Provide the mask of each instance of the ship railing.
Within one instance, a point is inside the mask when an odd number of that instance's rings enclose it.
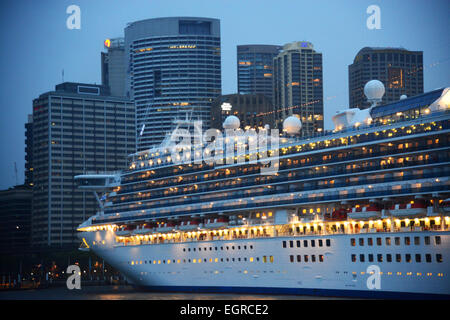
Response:
[[[225,236],[206,234],[202,238],[196,237],[188,237],[182,234],[176,237],[169,239],[164,239],[161,237],[156,237],[152,240],[144,240],[138,239],[133,241],[123,242],[116,242],[115,247],[126,246],[145,245],[169,243],[199,242],[225,240],[226,241],[244,239],[279,238],[277,237],[300,237],[298,238],[309,236],[325,236],[341,234],[363,234],[386,233],[400,233],[426,231],[449,231],[450,225],[446,223],[441,223],[441,225],[419,226],[414,225],[401,227],[392,226],[391,228],[384,227],[376,228],[352,228],[348,227],[345,229],[332,229],[328,228],[319,230],[309,231],[311,230],[298,232],[294,230],[269,230],[263,233],[258,234],[244,233],[239,235],[235,235],[231,232]]]

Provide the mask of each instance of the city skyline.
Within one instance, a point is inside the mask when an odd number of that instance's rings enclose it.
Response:
[[[449,43],[439,39],[439,32],[450,29],[446,15],[450,3],[443,1],[435,1],[432,6],[423,1],[389,3],[383,0],[376,4],[381,8],[381,30],[369,30],[366,25],[367,14],[366,9],[373,1],[348,1],[336,3],[332,1],[321,4],[312,4],[304,1],[267,3],[252,17],[241,18],[247,9],[255,5],[256,1],[210,3],[202,1],[180,2],[168,9],[161,0],[153,3],[137,1],[130,5],[124,2],[114,3],[99,1],[92,3],[80,0],[75,4],[81,7],[81,30],[70,30],[66,28],[66,8],[73,3],[66,1],[50,1],[38,3],[19,1],[2,4],[2,40],[8,44],[8,50],[2,50],[1,57],[2,71],[1,102],[4,112],[1,122],[2,130],[0,144],[6,152],[2,153],[0,190],[15,185],[14,162],[17,163],[19,184],[23,182],[25,138],[24,124],[32,110],[32,99],[62,82],[62,73],[64,69],[64,81],[92,83],[101,83],[100,55],[104,39],[122,36],[127,23],[144,19],[160,17],[185,16],[216,18],[221,21],[222,55],[222,94],[237,93],[236,62],[236,46],[246,44],[284,44],[294,41],[311,41],[323,55],[325,129],[330,128],[332,116],[336,110],[348,107],[348,82],[347,69],[357,52],[365,46],[376,46],[403,47],[409,50],[420,50],[424,52],[424,92],[448,85],[449,58],[448,53]],[[272,23],[267,23],[273,14],[281,16]],[[431,26],[424,22],[431,19],[435,22]],[[284,10],[287,4],[293,6],[292,10]],[[299,15],[301,9],[310,14]],[[311,26],[311,19],[317,22]]]

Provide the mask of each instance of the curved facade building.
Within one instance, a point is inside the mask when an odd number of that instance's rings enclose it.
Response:
[[[424,93],[423,66],[423,51],[410,51],[403,48],[375,47],[365,47],[358,52],[352,64],[348,66],[349,82],[349,104],[350,108],[357,108],[364,109],[370,106],[365,97],[364,92],[364,85],[369,81],[375,79],[380,81],[384,84],[386,91],[381,102],[384,104],[394,102],[399,100],[400,96],[405,94],[409,97],[418,95]]]
[[[125,28],[125,53],[128,61],[127,76],[127,93],[136,103],[137,138],[137,151],[148,149],[161,143],[167,132],[171,131],[174,118],[185,118],[187,113],[192,120],[203,120],[203,127],[209,127],[211,105],[214,98],[221,94],[220,20],[216,19],[188,17],[172,17],[143,20],[131,23]]]

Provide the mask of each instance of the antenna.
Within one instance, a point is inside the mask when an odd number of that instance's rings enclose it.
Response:
[[[17,166],[15,161],[14,163],[15,175],[16,181],[16,185],[18,185],[18,179]]]
[[[62,69],[62,82],[64,82],[64,69]]]

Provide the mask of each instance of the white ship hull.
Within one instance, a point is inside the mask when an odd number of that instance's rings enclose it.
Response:
[[[242,292],[309,294],[319,294],[331,296],[384,297],[414,296],[423,297],[441,295],[450,296],[450,235],[448,231],[438,231],[387,233],[345,234],[259,238],[212,241],[203,241],[140,245],[116,245],[114,231],[80,232],[80,238],[85,238],[88,243],[97,243],[90,248],[124,274],[134,285],[160,291]],[[405,246],[405,237],[409,237],[410,244]],[[400,245],[396,245],[394,239],[400,237]],[[430,244],[425,244],[425,236],[430,238]],[[390,245],[386,245],[386,238],[390,238]],[[360,245],[360,238],[364,239],[364,245]],[[373,261],[369,261],[369,254],[373,255]],[[369,238],[372,238],[372,245],[368,245]],[[301,256],[301,261],[297,262],[297,255]],[[380,254],[383,261],[377,261]],[[362,263],[360,254],[365,256]],[[406,262],[408,254],[411,262]],[[296,247],[299,240],[301,247]],[[399,254],[401,261],[396,261]],[[421,255],[418,262],[416,255]],[[351,239],[355,239],[353,247]],[[313,239],[315,247],[311,247]],[[285,240],[286,247],[282,247]],[[308,256],[307,263],[304,256]]]

